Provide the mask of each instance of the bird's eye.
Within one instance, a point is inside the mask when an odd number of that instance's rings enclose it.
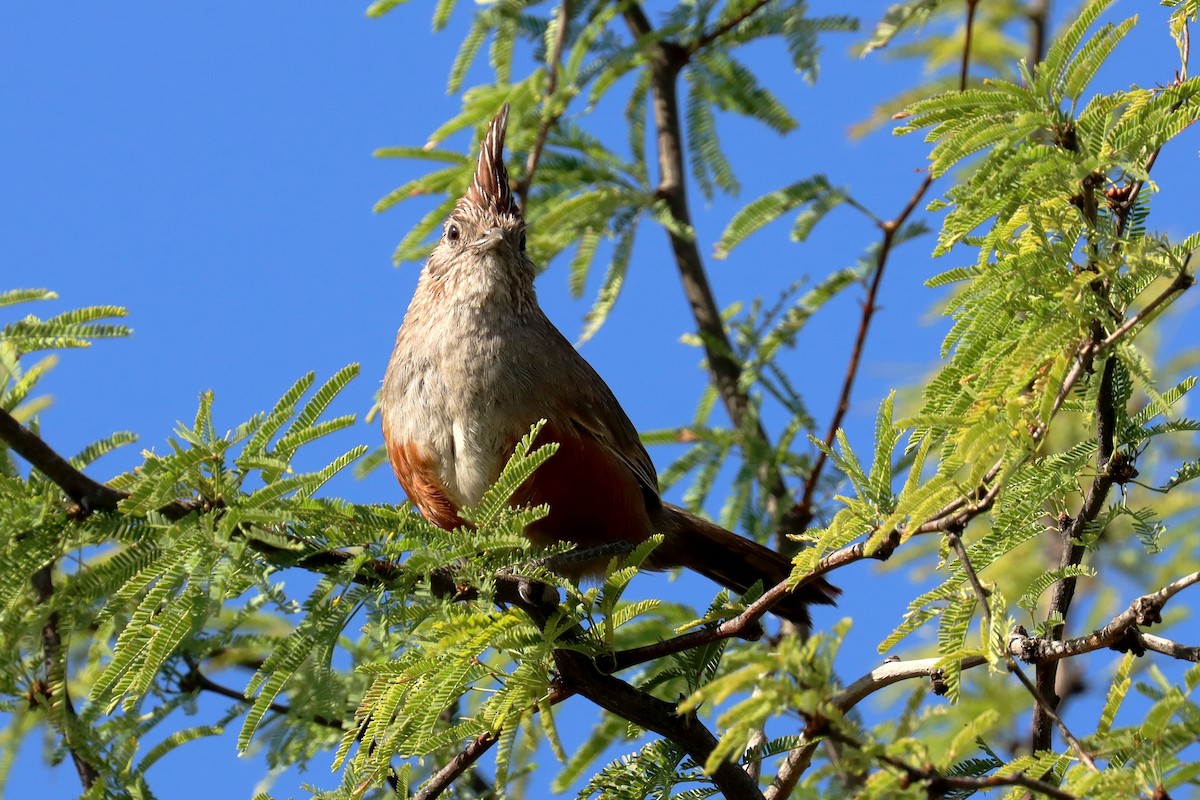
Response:
[[[526,235],[523,231],[520,236],[519,243],[519,248],[521,252],[525,252],[526,248]]]
[[[455,242],[460,238],[460,232],[458,226],[454,224],[448,226],[446,233],[446,237],[448,241]]]

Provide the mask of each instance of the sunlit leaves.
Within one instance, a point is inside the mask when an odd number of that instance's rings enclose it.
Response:
[[[898,34],[907,29],[923,24],[943,4],[943,0],[909,0],[906,2],[896,3],[890,6],[877,24],[869,40],[863,45],[862,54],[866,55],[877,49],[887,47]]]
[[[479,131],[503,101],[514,107],[508,142],[514,180],[520,182],[528,147],[539,147],[537,172],[528,190],[529,250],[543,269],[565,251],[574,251],[570,274],[572,289],[578,293],[607,253],[611,253],[582,337],[586,339],[600,327],[620,294],[640,217],[645,214],[669,229],[680,223],[660,208],[644,148],[650,48],[661,42],[683,41],[691,56],[682,73],[686,81],[686,155],[703,192],[738,190],[732,164],[718,143],[718,111],[750,117],[783,134],[797,126],[787,107],[729,50],[754,40],[782,37],[797,69],[815,77],[819,34],[854,29],[857,20],[841,16],[810,18],[803,2],[734,2],[682,7],[638,41],[629,42],[619,6],[583,2],[570,5],[560,58],[554,58],[561,20],[557,11],[547,19],[529,13],[524,0],[503,0],[477,12],[450,71],[450,92],[459,92],[466,73],[488,41],[496,83],[464,91],[462,112],[435,130],[426,148],[469,126]],[[432,246],[431,237],[469,181],[473,160],[399,147],[379,150],[380,156],[404,156],[449,161],[453,166],[409,181],[378,202],[377,211],[414,197],[444,197],[407,233],[396,250],[396,262],[425,258]],[[591,110],[631,71],[637,75],[625,116],[630,130],[630,158],[622,157],[607,144],[591,139],[583,149],[572,103],[583,94]],[[543,64],[535,73],[515,83],[509,80],[512,58],[523,39]],[[830,195],[811,204],[811,213],[797,221],[795,237],[802,240],[813,222],[839,202]],[[453,2],[442,0],[435,12],[435,30],[443,26]],[[377,3],[368,13],[381,14],[389,8]],[[533,134],[545,125],[544,143]],[[617,240],[611,250],[603,245],[608,238]]]
[[[860,262],[794,281],[774,299],[749,299],[727,309],[728,355],[749,403],[741,426],[725,425],[714,387],[702,391],[691,423],[646,435],[646,443],[680,445],[661,478],[664,488],[688,479],[685,503],[719,508],[721,522],[764,539],[786,531],[809,542],[795,559],[797,581],[828,556],[900,543],[897,558],[926,559],[922,590],[906,607],[880,607],[888,647],[938,648],[940,683],[956,706],[925,702],[920,690],[881,726],[839,714],[831,639],[770,638],[771,646],[720,641],[640,665],[619,678],[695,713],[721,737],[711,762],[696,765],[674,744],[604,715],[590,735],[574,736],[562,722],[556,651],[597,656],[659,642],[696,623],[697,612],[655,599],[627,600],[656,541],[645,542],[584,588],[552,573],[522,531],[546,509],[511,508],[513,493],[553,459],[532,430],[462,530],[438,530],[409,510],[329,499],[329,480],[363,459],[364,445],[344,442],[352,417],[338,411],[357,368],[299,379],[274,406],[229,427],[212,395],[135,469],[112,483],[130,496],[111,514],[66,508],[56,486],[2,453],[0,499],[6,525],[0,591],[0,641],[11,675],[41,675],[40,636],[52,611],[77,645],[62,663],[77,668],[90,747],[137,776],[173,749],[241,722],[240,742],[284,766],[336,751],[343,797],[414,788],[482,735],[494,742],[496,794],[524,779],[539,742],[567,763],[558,790],[576,786],[612,748],[632,752],[599,771],[583,792],[606,797],[706,796],[717,760],[768,761],[808,742],[804,714],[863,744],[843,747],[838,768],[865,798],[927,791],[885,768],[859,779],[881,754],[959,777],[1053,774],[1075,796],[1128,797],[1157,781],[1172,790],[1197,774],[1180,753],[1195,742],[1194,671],[1172,684],[1123,660],[1088,746],[1105,766],[1093,775],[1059,751],[1001,758],[984,739],[1010,735],[1013,681],[960,668],[982,652],[997,666],[1010,624],[1072,635],[1077,618],[1045,609],[1056,587],[1123,569],[1140,579],[1161,570],[1156,552],[1185,553],[1197,466],[1187,380],[1154,358],[1152,334],[1198,238],[1173,240],[1151,233],[1149,157],[1195,123],[1198,85],[1192,80],[1089,97],[1092,82],[1133,23],[1095,27],[1104,4],[1091,4],[1026,80],[995,79],[912,103],[905,128],[929,133],[934,175],[958,181],[935,207],[950,210],[937,252],[969,254],[927,283],[954,292],[944,301],[953,323],[923,396],[887,395],[868,439],[840,432],[829,447],[809,530],[790,531],[769,480],[800,493],[828,434],[805,402],[815,380],[835,392],[841,375],[811,374],[805,336],[815,315],[880,272],[880,244],[864,245]],[[580,0],[563,9],[512,0],[481,5],[449,71],[452,90],[489,68],[496,81],[466,90],[460,111],[434,130],[428,144],[379,150],[429,172],[400,184],[377,208],[414,210],[396,259],[422,258],[473,169],[468,144],[503,101],[513,105],[508,164],[530,218],[529,248],[543,268],[562,255],[572,293],[595,296],[582,337],[592,335],[616,305],[634,270],[636,237],[650,225],[707,248],[711,233],[666,202],[655,145],[650,73],[668,51],[684,98],[683,153],[702,192],[737,191],[742,154],[725,126],[737,115],[784,135],[797,124],[786,104],[738,48],[774,37],[783,68],[814,77],[819,33],[851,27],[845,18],[807,19],[801,3],[700,0],[656,17],[654,32],[634,41],[624,25],[632,6]],[[32,390],[54,361],[25,355],[123,332],[114,309],[104,307],[7,325],[0,340],[4,407],[35,427],[45,404]],[[716,249],[721,257],[771,223],[786,218],[798,243],[837,207],[866,211],[827,179],[799,170],[733,215]],[[1089,561],[1065,566],[1028,553],[1056,554],[1090,484],[1115,466],[1097,457],[1098,375],[1112,368],[1114,452],[1139,469],[1077,534]],[[215,724],[181,729],[134,763],[138,742],[201,690],[225,695],[229,707]],[[562,602],[544,631],[497,595],[503,577],[542,578]],[[1010,50],[992,22],[1020,7],[980,3],[968,79]],[[964,4],[919,2],[890,11],[875,45],[922,21],[960,13]],[[920,46],[935,66],[960,56],[959,31],[939,29]],[[817,760],[796,796],[828,796],[830,769]],[[133,437],[119,433],[83,448],[71,463],[80,468]],[[867,213],[895,245],[926,230],[917,214],[898,229]],[[33,603],[28,576],[54,568],[54,598]],[[596,136],[591,112],[624,113],[626,132]],[[991,629],[981,631],[982,599],[968,582],[967,562],[987,587]],[[720,592],[699,624],[727,618],[736,606]],[[52,298],[45,291],[0,294],[0,307]],[[435,30],[450,22],[455,0],[431,5]],[[951,554],[945,532],[961,536],[967,555]],[[785,730],[748,750],[763,725]],[[1121,701],[1133,690],[1146,698],[1137,710]],[[396,3],[380,0],[367,13],[381,15]],[[964,528],[951,512],[973,508]]]
[[[63,312],[45,319],[30,314],[19,320],[6,324],[0,332],[0,339],[6,347],[13,348],[18,356],[42,350],[89,347],[93,340],[127,336],[131,330],[126,326],[106,321],[127,316],[127,310],[117,306],[92,306]],[[57,293],[40,289],[6,291],[0,295],[0,308],[41,300],[52,300],[58,297]]]
[[[728,256],[729,252],[751,234],[791,210],[810,204],[814,215],[822,215],[847,198],[841,190],[832,188],[824,176],[818,175],[797,182],[757,199],[741,209],[729,223],[715,248],[715,257],[722,258]],[[803,233],[807,233],[812,223],[806,223]],[[802,240],[804,236],[798,236],[796,240]]]

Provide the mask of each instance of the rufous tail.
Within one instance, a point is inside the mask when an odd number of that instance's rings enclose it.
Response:
[[[740,594],[744,593],[754,584],[761,581],[764,591],[785,580],[791,573],[792,563],[787,557],[759,543],[733,533],[674,505],[663,503],[661,530],[667,538],[652,555],[650,567],[662,569],[684,566]],[[840,590],[822,578],[803,585],[779,600],[771,609],[774,613],[808,631],[811,621],[807,606],[813,604],[833,605]]]

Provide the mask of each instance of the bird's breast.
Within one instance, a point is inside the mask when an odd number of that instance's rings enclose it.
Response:
[[[514,441],[526,432],[536,418],[528,419],[537,401],[530,401],[533,388],[523,374],[519,331],[499,329],[495,321],[479,314],[446,314],[429,321],[409,315],[399,333],[384,384],[381,405],[385,438],[391,451],[400,445],[410,449],[456,508],[475,505],[499,475]],[[392,464],[411,495],[412,491],[393,455]]]

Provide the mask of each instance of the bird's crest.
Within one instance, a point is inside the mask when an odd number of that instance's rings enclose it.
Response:
[[[490,123],[482,142],[477,167],[470,186],[458,206],[472,206],[479,210],[502,215],[520,216],[519,208],[514,199],[504,161],[504,146],[509,110],[507,102]]]

